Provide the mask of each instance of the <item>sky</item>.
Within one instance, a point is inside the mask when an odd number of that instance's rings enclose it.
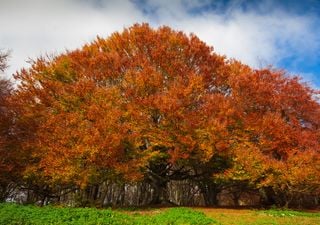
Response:
[[[292,75],[299,75],[311,86],[320,89],[320,0],[247,0],[108,0],[0,0],[0,50],[10,50],[9,67],[6,72],[6,77],[10,78],[12,74],[24,67],[29,67],[28,61],[47,54],[57,54],[78,48],[87,43],[92,41],[98,36],[106,38],[115,31],[120,31],[136,23],[148,22],[154,28],[165,25],[184,32],[188,34],[192,32],[209,45],[214,47],[214,51],[229,58],[234,58],[257,69],[271,65],[276,68],[282,68]]]

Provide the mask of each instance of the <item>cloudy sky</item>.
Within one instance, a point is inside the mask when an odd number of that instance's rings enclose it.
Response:
[[[0,49],[11,51],[10,68],[5,72],[8,77],[17,70],[28,66],[27,61],[45,54],[58,54],[66,50],[70,50],[80,47],[85,43],[92,41],[96,36],[107,37],[114,31],[119,31],[135,23],[147,22],[154,27],[166,25],[186,33],[193,33],[210,45],[214,47],[215,51],[230,58],[235,58],[256,68],[272,65],[278,68],[283,68],[292,74],[300,74],[312,87],[320,88],[320,1],[316,0],[268,0],[262,1],[224,0],[0,0]]]

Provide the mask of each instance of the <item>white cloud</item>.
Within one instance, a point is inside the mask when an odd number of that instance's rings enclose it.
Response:
[[[107,36],[111,33],[131,25],[135,22],[144,22],[143,15],[131,1],[104,1],[100,4],[93,2],[73,0],[64,1],[60,0],[0,0],[0,25],[1,29],[0,44],[0,49],[11,49],[12,53],[7,74],[11,74],[22,67],[28,66],[25,61],[29,58],[35,58],[43,54],[59,53],[67,49],[73,49],[81,46],[87,42],[92,41],[97,35],[102,36]]]
[[[149,22],[152,26],[167,25],[188,33],[193,32],[209,44],[213,46],[218,53],[238,59],[252,66],[257,67],[278,63],[285,58],[300,54],[302,58],[307,55],[316,57],[320,49],[319,33],[315,32],[315,18],[311,15],[300,16],[288,13],[282,10],[273,9],[266,13],[260,13],[252,9],[244,10],[238,7],[240,1],[231,2],[224,14],[220,12],[209,10],[198,13],[189,13],[192,9],[206,6],[210,1],[172,0],[148,0],[146,5],[128,0],[97,0],[93,1],[85,0],[71,0],[67,1],[59,0],[0,0],[0,23],[1,29],[0,48],[12,49],[12,58],[10,62],[11,67],[8,71],[9,74],[26,65],[25,61],[29,57],[34,58],[45,53],[60,52],[66,49],[74,49],[94,39],[96,35],[107,37],[111,32],[118,31],[137,22]],[[259,4],[259,10],[264,7],[269,9],[270,5]],[[142,8],[147,9],[146,13]]]
[[[316,28],[315,19],[312,15],[302,16],[293,15],[280,10],[275,10],[271,11],[267,14],[260,14],[253,10],[244,11],[240,8],[237,8],[235,4],[231,5],[225,14],[217,13],[210,11],[196,15],[191,15],[187,13],[187,7],[183,7],[183,1],[176,1],[181,4],[173,8],[167,8],[165,3],[158,4],[158,7],[154,6],[154,2],[159,2],[154,0],[153,7],[157,9],[156,13],[160,19],[160,24],[169,24],[175,28],[194,33],[209,44],[214,46],[216,51],[220,53],[240,60],[252,66],[258,67],[270,64],[276,64],[285,57],[289,57],[295,54],[305,55],[306,52],[315,56],[320,48],[320,38],[313,28]],[[178,10],[180,13],[173,13]],[[260,8],[264,7],[261,3]]]

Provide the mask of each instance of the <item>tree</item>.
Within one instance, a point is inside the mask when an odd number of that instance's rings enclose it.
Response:
[[[0,201],[3,201],[7,195],[7,188],[10,181],[8,174],[13,170],[9,167],[13,166],[8,162],[7,151],[7,145],[9,141],[10,137],[8,137],[8,132],[10,129],[10,121],[7,107],[6,100],[11,91],[11,85],[9,81],[2,78],[0,80],[0,156],[1,154],[0,169],[1,173],[0,178]],[[4,72],[4,71],[7,66],[7,60],[8,54],[1,52],[0,55],[0,72]]]
[[[9,56],[9,52],[5,52],[1,51],[0,56],[0,71],[3,72],[4,72],[7,67],[7,60]]]
[[[14,187],[13,182],[16,182],[20,176],[21,172],[20,157],[17,151],[17,141],[13,127],[14,122],[12,109],[9,100],[13,90],[12,85],[10,81],[6,79],[1,77],[0,80],[0,201],[4,201],[6,197],[10,194]],[[0,52],[0,72],[4,72],[7,67],[7,60],[10,54],[6,52]]]
[[[318,92],[301,83],[297,77],[288,78],[284,72],[270,69],[266,69],[243,73],[236,73],[238,78],[229,83],[231,84],[233,103],[239,113],[239,119],[240,129],[236,131],[237,136],[234,140],[234,167],[228,173],[234,180],[245,180],[252,186],[261,190],[270,189],[273,196],[268,197],[276,199],[272,203],[283,205],[287,205],[292,200],[293,196],[298,197],[304,194],[318,195],[319,191],[316,187],[319,182],[319,167],[316,166],[319,155],[319,104],[316,98]]]
[[[106,180],[115,179],[127,182],[141,180],[148,182],[154,187],[155,193],[151,202],[158,203],[167,202],[166,189],[168,181],[189,179],[197,181],[203,192],[208,198],[207,204],[215,204],[217,193],[229,184],[253,188],[271,187],[275,191],[279,190],[279,182],[287,182],[286,170],[282,165],[291,166],[296,159],[295,153],[307,152],[310,157],[306,161],[312,171],[312,164],[319,154],[319,103],[313,98],[317,93],[306,85],[300,83],[299,79],[286,76],[285,72],[270,68],[255,70],[234,60],[228,60],[214,53],[212,49],[193,35],[188,36],[165,27],[153,29],[146,24],[137,24],[119,33],[115,33],[106,39],[98,38],[94,42],[74,51],[69,51],[56,57],[40,58],[34,61],[31,68],[18,73],[14,76],[20,83],[12,99],[18,110],[17,115],[22,127],[30,127],[30,131],[20,143],[24,152],[28,152],[32,159],[26,169],[25,176],[35,180],[47,189],[51,187],[76,185],[83,188],[91,184],[98,184]],[[298,182],[302,175],[292,170],[290,177]],[[317,184],[320,178],[312,177],[309,184]],[[282,179],[272,179],[276,176]]]

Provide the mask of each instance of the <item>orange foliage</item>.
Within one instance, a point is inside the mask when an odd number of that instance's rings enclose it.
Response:
[[[59,56],[47,59],[41,58],[35,61],[30,70],[23,70],[14,76],[20,83],[14,98],[21,108],[20,120],[27,121],[32,120],[34,124],[34,138],[27,140],[23,144],[24,149],[31,149],[33,160],[27,171],[27,175],[37,174],[52,182],[74,182],[83,186],[98,179],[104,179],[109,176],[118,175],[130,180],[140,179],[151,160],[163,156],[158,147],[164,148],[171,164],[184,163],[189,166],[196,167],[198,163],[206,163],[218,154],[229,155],[233,160],[233,167],[224,173],[224,179],[245,179],[258,186],[275,185],[278,181],[272,171],[279,171],[282,180],[288,175],[296,181],[291,182],[295,188],[304,174],[290,166],[301,156],[310,174],[319,172],[319,168],[313,168],[314,160],[319,159],[319,145],[320,105],[314,98],[316,92],[295,78],[288,77],[285,72],[271,69],[254,70],[234,60],[228,60],[214,53],[212,49],[193,35],[187,36],[181,32],[174,31],[167,27],[152,29],[146,23],[126,29],[121,33],[115,33],[106,39],[99,38],[77,50],[67,52]],[[319,177],[310,177],[310,182],[319,183]]]

